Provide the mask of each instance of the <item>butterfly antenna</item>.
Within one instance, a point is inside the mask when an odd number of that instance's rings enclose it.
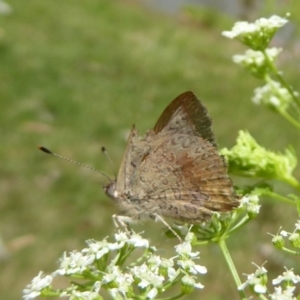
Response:
[[[98,170],[90,166],[79,162],[66,157],[60,155],[53,152],[47,148],[43,146],[39,146],[38,148],[45,153],[55,156],[63,160],[70,162],[79,166],[84,167],[100,174],[106,178],[111,182],[113,180],[105,174]]]
[[[103,145],[101,148],[102,153],[106,156],[111,165],[114,170],[115,170],[115,166],[112,160],[105,147]],[[115,176],[116,178],[116,173]]]

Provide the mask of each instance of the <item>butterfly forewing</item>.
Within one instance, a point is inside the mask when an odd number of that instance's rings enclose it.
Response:
[[[120,167],[117,178],[116,189],[118,192],[118,194],[124,194],[128,192],[132,180],[132,176],[136,171],[137,168],[140,164],[143,157],[145,153],[149,152],[149,148],[148,144],[145,139],[140,138],[137,131],[133,125],[127,142],[126,149],[124,155],[123,160]]]
[[[182,133],[186,134],[199,136],[215,145],[215,140],[214,135],[211,128],[211,120],[207,113],[207,109],[203,106],[193,93],[188,91],[180,95],[171,102],[164,111],[158,120],[154,127],[154,132],[157,133],[164,131],[171,135],[177,133]]]

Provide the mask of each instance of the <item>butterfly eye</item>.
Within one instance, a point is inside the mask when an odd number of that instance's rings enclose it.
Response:
[[[103,187],[104,190],[106,194],[107,195],[111,198],[113,199],[117,199],[119,195],[119,194],[116,188],[116,181],[114,181],[116,180],[112,181],[107,185]]]

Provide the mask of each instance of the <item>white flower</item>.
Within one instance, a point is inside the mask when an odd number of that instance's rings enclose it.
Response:
[[[265,263],[261,266],[256,265],[258,264],[252,263],[253,265],[257,267],[257,271],[256,269],[255,274],[257,276],[261,276],[268,273],[267,272],[267,271],[263,265],[265,264]]]
[[[280,83],[275,81],[269,81],[265,86],[256,88],[254,91],[254,95],[252,99],[253,103],[257,104],[261,104],[262,103],[271,107],[276,108],[281,108],[285,109],[289,104],[292,100],[292,98],[288,90],[280,85]]]
[[[224,31],[223,30],[222,35],[231,39],[249,34],[258,33],[265,29],[269,29],[270,30],[279,28],[285,25],[288,21],[288,20],[275,15],[269,18],[270,19],[262,18],[257,20],[253,23],[249,23],[244,21],[236,22],[233,27],[231,31]]]
[[[238,64],[240,65],[251,72],[254,76],[261,78],[265,78],[265,75],[269,72],[270,68],[270,63],[273,63],[282,49],[277,48],[273,47],[275,48],[267,48],[264,54],[261,50],[257,51],[250,49],[246,51],[244,55],[234,55],[233,58],[233,62]],[[274,105],[276,105],[275,102]]]
[[[123,246],[128,240],[128,234],[125,232],[119,231],[119,232],[115,234],[115,239],[119,244]]]
[[[266,277],[267,271],[262,265],[261,267],[253,263],[257,268],[257,270],[253,273],[248,275],[244,274],[247,276],[247,280],[241,285],[238,288],[238,290],[244,290],[248,285],[253,287],[255,292],[258,294],[261,294],[266,293],[267,290],[266,285]]]
[[[279,98],[273,95],[272,95],[269,100],[270,104],[275,107],[279,107],[281,102],[280,102]]]
[[[257,31],[257,27],[254,24],[243,21],[240,21],[235,23],[231,31],[223,31],[222,34],[224,36],[231,39],[235,38],[243,34],[252,33],[256,31]]]
[[[162,267],[169,268],[173,266],[174,264],[173,260],[172,258],[168,259],[164,258],[161,258],[161,262],[160,264]]]
[[[49,275],[44,276],[43,272],[39,272],[39,274],[35,277],[32,280],[30,284],[26,286],[26,287],[23,291],[23,299],[28,300],[33,299],[37,297],[41,294],[41,290],[42,290],[47,287],[51,287],[50,286],[52,282],[53,276]]]
[[[295,224],[295,229],[296,231],[300,231],[300,220],[298,220]]]
[[[153,287],[147,294],[147,299],[151,299],[155,298],[158,293],[158,291],[156,287]]]
[[[205,286],[200,283],[196,283],[193,277],[189,276],[190,275],[186,275],[182,277],[181,281],[186,285],[194,287],[199,289],[203,289],[204,287]]]
[[[279,275],[276,279],[273,279],[272,284],[275,285],[276,285],[284,281],[287,282],[294,282],[292,283],[296,284],[300,282],[300,277],[299,275],[295,275],[293,271],[292,270],[294,269],[289,270],[287,268],[285,272],[283,272],[283,275]]]
[[[162,261],[161,257],[157,255],[151,255],[148,259],[148,261],[147,261],[149,265],[150,265],[152,269],[155,268],[159,267],[161,265]]]
[[[161,269],[166,271],[170,280],[173,280],[177,275],[177,273],[175,269],[173,268],[174,264],[173,258],[168,259],[164,258],[162,258],[159,256],[155,255],[151,255],[147,261],[147,265],[148,265],[152,272],[157,272],[159,273]],[[163,274],[165,273],[160,273]]]
[[[122,272],[118,266],[109,266],[107,270],[109,272],[108,273],[104,275],[102,282],[103,284],[107,284],[113,282],[116,287],[109,290],[114,299],[119,299],[117,295],[122,295],[121,299],[126,299],[126,294],[129,290],[131,287],[134,280],[133,276],[130,274],[126,273],[122,273]]]
[[[288,231],[282,230],[281,229],[280,234],[281,236],[286,237],[291,233],[286,232]]]
[[[168,273],[168,277],[170,281],[172,281],[180,274],[180,270],[177,271],[173,268],[169,268],[167,269]]]
[[[288,286],[287,285],[286,290],[282,290],[282,288],[280,285],[279,287],[275,287],[275,293],[269,295],[269,296],[271,300],[295,300],[298,298],[294,297],[293,298],[293,293],[296,287],[294,286]]]
[[[123,247],[125,243],[131,244],[132,245],[137,248],[141,247],[142,248],[149,248],[149,242],[147,239],[143,239],[140,235],[133,232],[129,234],[124,232],[120,232],[120,230],[115,236],[116,241],[122,246],[118,248],[120,248]]]
[[[87,267],[88,266],[93,263],[94,259],[94,256],[86,256],[79,252],[69,252],[69,256],[64,252],[63,256],[60,260],[60,268],[53,273],[55,275],[68,275],[78,273],[82,273]]]
[[[266,287],[265,285],[261,283],[261,279],[256,277],[256,275],[254,274],[249,274],[248,276],[247,274],[247,279],[243,284],[238,287],[238,290],[243,290],[249,285],[254,287],[254,291],[259,294],[264,293],[267,291]]]
[[[273,16],[268,19],[262,18],[257,20],[253,23],[243,22],[239,22],[235,23],[231,31],[226,31],[222,32],[223,36],[227,37],[231,39],[236,39],[240,41],[254,50],[259,50],[261,51],[266,49],[272,38],[278,29],[284,25],[288,22],[288,20],[277,16]]]
[[[128,243],[133,245],[134,247],[139,248],[139,247],[142,248],[149,248],[149,241],[146,239],[144,239],[139,235],[135,233],[132,233],[129,239],[128,238]]]
[[[261,28],[279,28],[285,25],[288,21],[287,19],[277,16],[278,15],[274,15],[269,18],[270,19],[262,18],[255,21],[256,26],[257,26]]]
[[[253,195],[249,194],[251,195],[245,195],[240,201],[240,207],[245,207],[249,213],[256,214],[258,214],[260,209],[261,205],[257,204],[259,203],[259,199],[258,195]]]
[[[123,276],[122,272],[119,267],[120,266],[116,266],[112,265],[113,266],[108,266],[107,271],[107,273],[103,276],[102,283],[105,284],[115,281],[116,281],[122,277]]]
[[[90,257],[93,261],[99,259],[110,251],[112,250],[116,250],[120,248],[121,248],[118,243],[110,243],[105,239],[101,241],[92,240],[91,238],[91,240],[87,240],[86,243],[88,244],[88,248],[83,249],[82,252],[84,254],[88,257]]]
[[[181,268],[195,275],[199,273],[200,274],[206,274],[207,272],[207,268],[203,266],[199,265],[196,265],[194,261],[190,260],[178,260],[177,263]]]
[[[121,293],[123,295],[128,292],[131,287],[134,280],[132,275],[130,274],[124,273],[116,279],[116,281],[118,284],[119,285],[118,288],[119,293]]]
[[[244,55],[234,55],[232,60],[236,63],[241,65],[245,67],[249,66],[252,67],[254,66],[259,67],[263,66],[266,62],[265,57],[261,51],[257,51],[250,49],[248,49],[245,53]],[[266,49],[266,54],[267,54],[270,61],[274,61],[275,59],[282,50],[283,49],[273,47],[273,48]]]
[[[145,288],[149,286],[150,285],[154,287],[161,287],[164,281],[164,277],[153,272],[146,264],[142,264],[141,266],[134,266],[131,270],[131,274],[132,272],[133,276],[140,280],[141,280],[138,285],[141,288]]]
[[[181,256],[193,257],[197,257],[198,256],[200,252],[192,252],[192,247],[190,242],[184,241],[186,242],[184,242],[180,244],[175,246],[175,251]]]

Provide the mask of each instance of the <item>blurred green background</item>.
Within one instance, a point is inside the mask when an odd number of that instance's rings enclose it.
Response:
[[[37,150],[37,145],[43,145],[60,154],[90,165],[112,176],[116,173],[124,152],[127,134],[134,122],[142,134],[154,125],[161,112],[171,100],[184,91],[191,90],[205,103],[213,120],[213,127],[220,148],[233,146],[239,129],[247,129],[262,144],[268,148],[281,150],[292,142],[298,154],[300,147],[299,135],[294,128],[271,112],[253,105],[250,100],[254,87],[263,84],[231,62],[231,55],[245,51],[244,47],[221,36],[221,31],[230,29],[238,17],[231,17],[213,9],[199,7],[182,9],[179,13],[171,15],[150,9],[134,1],[89,0],[26,0],[9,0],[13,13],[0,16],[0,139],[0,232],[4,245],[1,249],[0,274],[0,289],[1,299],[13,300],[20,299],[22,290],[40,270],[51,272],[57,268],[57,259],[63,252],[85,247],[84,241],[90,238],[101,239],[114,232],[111,216],[119,211],[104,194],[101,186],[107,182],[98,174],[48,156]],[[252,261],[261,264],[268,259],[268,269],[276,274],[281,273],[283,265],[297,269],[298,262],[273,249],[267,232],[276,233],[280,225],[290,230],[297,217],[295,211],[284,204],[264,199],[261,215],[229,240],[229,247],[240,274],[253,272]],[[253,20],[258,17],[291,12],[291,23],[274,40],[274,44],[286,48],[278,63],[290,82],[299,90],[299,13],[300,5],[295,1],[278,1],[278,5],[266,0],[264,4],[245,15]],[[214,244],[201,249],[201,263],[208,268],[208,274],[199,278],[206,288],[188,296],[187,299],[237,299],[235,287],[218,248]],[[146,229],[145,235],[164,251],[163,255],[170,256],[170,250],[177,241],[165,242],[163,225],[150,222],[136,226],[137,232]],[[106,147],[116,167],[112,167],[101,153],[101,145]],[[276,189],[284,193],[295,192],[288,187],[277,184]]]

